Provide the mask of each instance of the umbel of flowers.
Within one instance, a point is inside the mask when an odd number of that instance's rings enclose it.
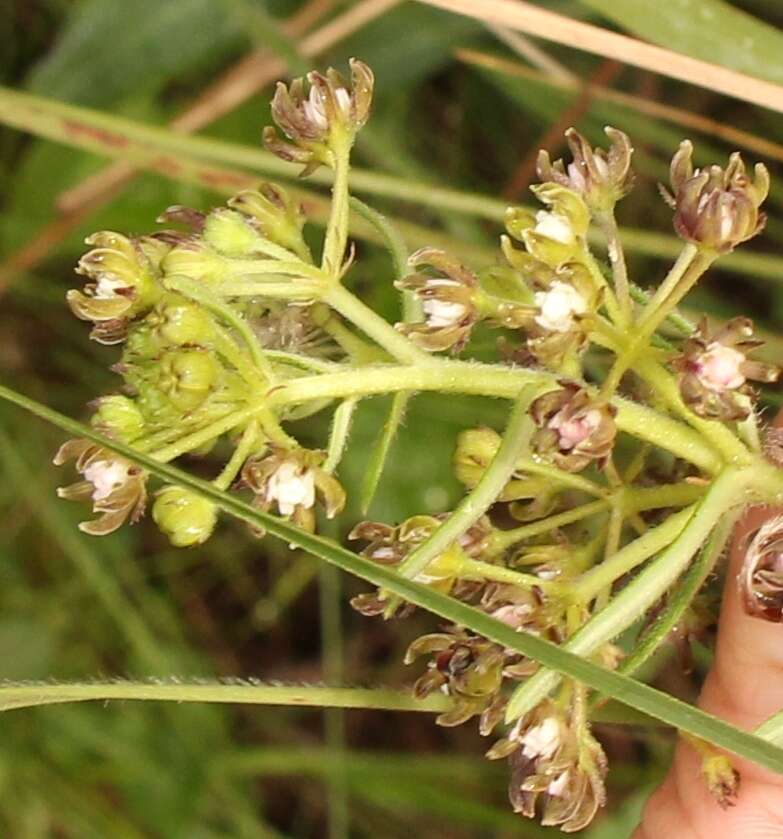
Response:
[[[95,234],[77,268],[87,283],[67,296],[74,315],[91,324],[91,338],[113,347],[117,388],[93,402],[92,426],[103,435],[163,463],[208,455],[217,489],[244,494],[263,510],[309,531],[343,511],[347,497],[338,475],[357,401],[381,393],[469,393],[510,400],[514,404],[504,433],[485,426],[461,431],[452,464],[465,496],[455,508],[396,522],[353,522],[350,537],[366,556],[521,633],[537,635],[614,669],[632,672],[656,646],[648,643],[627,659],[615,640],[654,611],[664,623],[694,626],[681,599],[667,597],[704,544],[714,563],[743,504],[783,499],[783,439],[762,425],[754,382],[775,382],[778,368],[752,358],[759,345],[748,318],[692,325],[676,308],[714,261],[761,231],[768,177],[761,164],[751,177],[737,154],[723,167],[694,168],[690,143],[683,143],[672,160],[670,202],[684,250],[662,281],[642,290],[629,277],[614,212],[633,185],[632,144],[623,132],[608,128],[609,150],[595,148],[573,128],[567,134],[573,161],[539,160],[538,208],[510,207],[495,262],[479,267],[437,248],[420,248],[395,280],[407,315],[395,326],[382,318],[347,289],[345,278],[362,272],[349,239],[349,159],[355,136],[369,118],[374,78],[366,64],[352,60],[350,81],[331,69],[277,88],[271,109],[279,130],[266,129],[266,147],[309,172],[322,165],[334,171],[331,211],[323,241],[306,234],[303,208],[281,185],[263,184],[208,212],[171,207],[159,219],[168,226],[149,235]],[[476,717],[483,736],[496,734],[487,756],[510,761],[510,802],[517,812],[571,832],[585,827],[605,801],[606,756],[590,728],[596,705],[584,685],[567,680],[464,626],[450,625],[415,640],[405,661],[418,667],[415,695],[444,692],[453,702],[437,721],[451,727]],[[141,519],[148,504],[157,527],[178,547],[201,545],[219,524],[216,506],[185,486],[156,486],[134,462],[90,440],[70,440],[56,453],[56,464],[73,461],[80,478],[60,495],[90,504],[96,517],[81,528],[97,536]],[[766,620],[783,621],[783,522],[777,518],[753,535],[740,582],[748,613]],[[321,450],[306,449],[292,434],[290,422],[323,410],[333,410],[333,427]],[[413,608],[381,589],[354,598],[353,605],[367,616],[403,618]],[[477,327],[498,333],[495,361],[480,363],[470,357]],[[715,784],[715,756],[705,762],[705,777],[724,806],[736,792],[736,782]],[[389,224],[363,204],[363,214],[387,237]]]

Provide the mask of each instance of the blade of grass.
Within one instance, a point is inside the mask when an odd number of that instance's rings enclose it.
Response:
[[[633,112],[678,125],[722,141],[734,147],[751,151],[770,159],[783,162],[783,145],[774,141],[742,129],[731,123],[718,121],[697,113],[665,103],[646,98],[642,96],[587,82],[586,86],[590,89],[595,99],[616,104]],[[506,75],[547,85],[558,90],[578,92],[583,85],[577,80],[567,80],[553,77],[531,69],[517,62],[471,49],[461,49],[456,52],[456,57],[470,65]]]
[[[672,726],[783,774],[783,749],[746,732],[660,691],[581,658],[539,637],[518,632],[479,610],[403,577],[393,570],[346,550],[328,539],[300,530],[286,521],[262,512],[239,498],[220,491],[210,484],[167,464],[161,464],[129,447],[96,433],[90,428],[4,386],[0,386],[0,397],[70,433],[87,438],[135,462],[157,477],[192,490],[230,515],[310,552],[316,556],[397,596],[519,653]]]
[[[266,684],[249,681],[233,680],[229,682],[176,680],[140,682],[122,680],[63,683],[42,682],[0,683],[0,711],[54,704],[87,701],[127,700],[208,703],[231,703],[322,708],[346,708],[428,712],[441,712],[450,706],[448,697],[436,696],[427,701],[416,700],[409,693],[384,689],[356,688],[335,688],[318,686]]]
[[[484,0],[480,5],[471,0],[417,0],[425,4],[529,34],[616,60],[776,111],[783,112],[783,87],[774,83],[738,72],[716,64],[697,59],[543,9],[522,0]]]
[[[663,3],[657,6],[653,15],[639,14],[638,0],[580,0],[581,3],[643,39],[692,56],[710,61],[718,57],[721,65],[778,83],[783,82],[783,71],[779,59],[783,43],[783,37],[779,29],[754,17],[724,0],[688,0],[687,4],[680,2]]]

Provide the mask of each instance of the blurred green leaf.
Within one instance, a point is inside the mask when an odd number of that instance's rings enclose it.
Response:
[[[240,41],[239,18],[227,12],[227,5],[213,0],[177,0],[173,3],[154,0],[134,0],[130,3],[111,0],[88,0],[73,6],[71,17],[64,27],[55,46],[32,71],[27,84],[31,90],[61,99],[95,106],[106,105],[116,107],[117,100],[142,93],[151,94],[177,78],[215,61],[228,52],[236,49]]]
[[[643,0],[579,0],[582,4],[596,11],[639,37],[673,50],[778,83],[783,82],[783,63],[779,60],[783,49],[783,32],[722,0],[666,0],[652,6]]]

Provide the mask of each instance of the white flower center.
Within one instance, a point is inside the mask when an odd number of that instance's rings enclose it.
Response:
[[[120,279],[103,274],[99,278],[92,295],[96,299],[111,299],[117,296],[117,290],[123,288],[127,288],[127,284]]]
[[[563,795],[567,787],[569,779],[569,771],[567,770],[563,772],[552,781],[550,783],[547,788],[547,793],[552,796],[559,797]]]
[[[277,503],[279,513],[284,516],[292,515],[298,505],[307,508],[313,507],[315,503],[315,484],[313,471],[309,468],[302,471],[299,465],[290,461],[285,461],[269,477],[266,490],[267,498]]]
[[[601,412],[596,409],[590,409],[581,416],[565,419],[560,412],[549,421],[549,427],[557,431],[559,435],[558,444],[561,450],[566,451],[573,449],[586,440],[597,429],[601,422]]]
[[[92,494],[92,500],[98,502],[104,500],[117,488],[121,486],[128,479],[128,465],[116,460],[112,461],[101,460],[89,464],[84,470],[83,475],[86,480],[93,484],[94,490]]]
[[[536,215],[536,224],[534,232],[563,244],[569,245],[575,243],[575,235],[572,227],[569,221],[565,216],[552,212],[541,210]]]
[[[322,94],[317,87],[313,86],[310,90],[308,99],[303,104],[304,115],[321,130],[326,131],[329,127],[329,122]],[[344,116],[349,116],[352,102],[350,93],[342,86],[335,89],[334,94],[337,106]]]
[[[540,310],[540,314],[535,317],[535,322],[540,326],[549,331],[561,333],[567,332],[572,328],[574,315],[583,315],[587,310],[587,303],[583,296],[571,285],[560,281],[555,281],[547,291],[537,292],[534,297],[535,303]]]
[[[713,342],[699,359],[698,364],[697,376],[702,385],[711,390],[718,391],[733,390],[739,388],[745,383],[746,379],[741,370],[745,357],[741,352],[732,348]]]
[[[529,619],[534,609],[528,604],[508,604],[492,611],[491,616],[514,629],[520,629]]]
[[[540,757],[547,759],[551,758],[557,750],[560,744],[560,727],[555,717],[547,717],[543,722],[527,731],[521,740],[524,756],[532,759]]]
[[[734,203],[728,199],[721,202],[719,214],[720,222],[720,233],[723,238],[729,237],[732,232],[734,224]]]
[[[435,299],[425,299],[422,304],[422,308],[428,324],[431,328],[447,328],[457,325],[465,316],[467,312],[466,306],[458,302],[452,301],[446,301]]]

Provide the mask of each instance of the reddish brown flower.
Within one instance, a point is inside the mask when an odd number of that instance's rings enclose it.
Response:
[[[783,516],[777,516],[762,525],[751,538],[746,551],[743,565],[738,578],[743,604],[748,614],[773,622],[783,622]]]
[[[581,387],[573,383],[564,382],[559,390],[553,391],[537,398],[531,407],[531,414],[539,429],[533,436],[531,443],[537,453],[550,457],[558,467],[571,472],[580,471],[592,462],[603,463],[611,453],[616,435],[614,417],[616,410],[610,404],[596,401]]]
[[[780,371],[775,366],[748,359],[747,354],[763,342],[752,338],[754,325],[749,319],[740,317],[732,320],[710,335],[706,318],[702,320],[695,334],[685,342],[682,354],[673,360],[672,365],[678,371],[680,390],[684,401],[700,416],[728,421],[743,419],[751,413],[753,391],[748,382],[752,380],[766,383],[776,381]]]
[[[753,181],[748,175],[740,153],[733,153],[725,170],[717,165],[704,169],[694,169],[692,161],[693,145],[686,139],[672,159],[670,171],[673,194],[662,188],[662,195],[675,210],[674,225],[677,234],[685,240],[702,247],[720,252],[729,252],[739,244],[758,234],[764,226],[767,217],[759,209],[769,192],[769,175],[765,165],[757,163]]]
[[[569,128],[565,134],[574,160],[567,166],[560,159],[553,164],[546,150],[540,150],[536,168],[540,179],[545,182],[553,182],[579,193],[593,213],[610,210],[614,204],[631,190],[635,178],[630,167],[633,150],[630,140],[624,132],[608,127],[604,130],[611,143],[608,152],[599,148],[594,149],[584,137],[573,128]]]

